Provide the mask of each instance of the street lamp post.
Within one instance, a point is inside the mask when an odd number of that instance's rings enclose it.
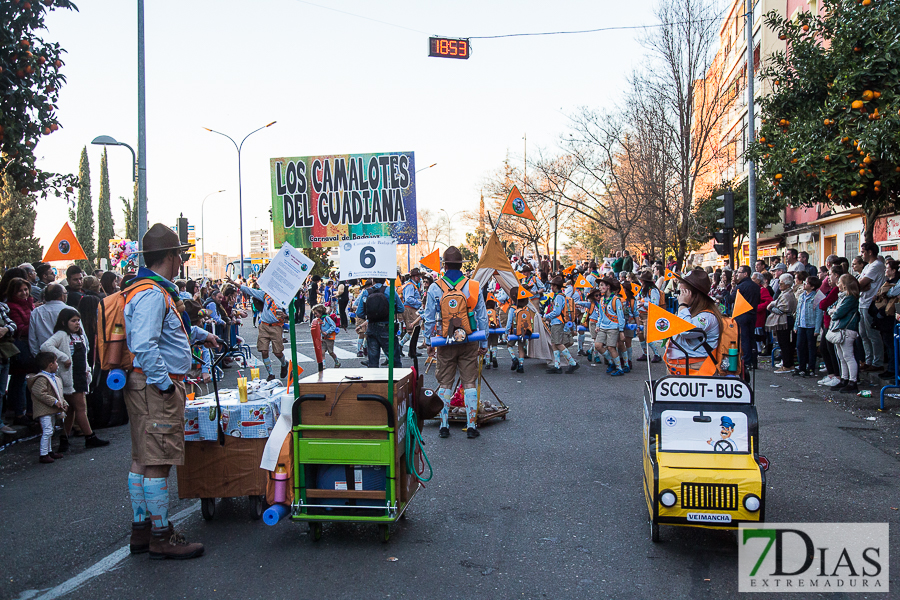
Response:
[[[240,240],[240,268],[242,280],[245,277],[244,249],[243,242],[243,225],[242,202],[241,158],[241,152],[243,144],[251,135],[261,130],[274,125],[276,120],[268,124],[248,133],[239,144],[232,138],[226,134],[204,127],[207,131],[221,135],[229,139],[236,148],[238,156],[239,197],[239,218]]]
[[[141,171],[139,167],[138,157],[132,147],[126,143],[117,141],[113,137],[106,135],[100,135],[93,139],[91,145],[112,146],[122,146],[127,148],[131,151],[133,160],[133,182],[138,182],[139,190],[137,201],[137,205],[132,207],[132,211],[136,211],[138,215],[138,224],[137,241],[139,250],[143,250],[142,245],[143,234],[146,233],[146,194],[145,178],[140,176]],[[139,266],[143,266],[143,252],[138,255]]]
[[[204,222],[205,212],[204,213],[205,202],[209,197],[218,193],[226,192],[222,189],[211,193],[206,196],[201,203],[201,240],[202,244],[201,249],[201,267],[203,275],[206,276],[205,255],[205,226]]]

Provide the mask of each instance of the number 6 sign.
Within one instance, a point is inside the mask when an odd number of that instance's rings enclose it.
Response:
[[[385,278],[390,279],[396,277],[397,260],[396,255],[396,240],[388,237],[380,237],[378,238],[364,238],[353,240],[346,240],[339,243],[340,277],[344,280],[364,278]]]

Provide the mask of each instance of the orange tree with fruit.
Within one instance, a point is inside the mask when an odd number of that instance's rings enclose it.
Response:
[[[58,43],[44,41],[37,33],[45,29],[45,16],[54,9],[78,9],[68,0],[0,0],[0,186],[7,180],[22,194],[39,193],[44,196],[51,192],[58,196],[71,192],[78,179],[73,175],[62,175],[41,170],[36,164],[35,149],[41,138],[58,130],[60,126],[56,114],[60,87],[66,82],[61,70],[63,50]]]
[[[760,99],[760,128],[757,141],[749,151],[759,166],[759,196],[761,201],[776,200],[799,206],[823,203],[845,208],[860,207],[867,213],[865,239],[871,241],[877,215],[900,208],[900,46],[900,0],[825,0],[822,16],[802,12],[794,22],[769,12],[764,21],[787,42],[787,51],[774,53],[760,74],[774,85],[772,93]]]

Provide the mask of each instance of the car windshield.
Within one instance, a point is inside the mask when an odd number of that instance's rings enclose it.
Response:
[[[730,452],[745,453],[749,452],[748,418],[746,414],[735,410],[716,412],[703,411],[702,416],[700,411],[672,410],[664,410],[661,414],[661,451],[678,452]]]

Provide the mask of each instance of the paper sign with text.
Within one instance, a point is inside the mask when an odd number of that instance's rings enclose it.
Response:
[[[261,289],[267,293],[281,308],[287,310],[289,304],[310,275],[315,264],[312,260],[289,244],[285,242],[259,278],[258,283]]]
[[[341,242],[339,249],[341,279],[345,280],[363,278],[394,278],[397,274],[397,266],[396,251],[397,241],[392,238],[372,238]]]

